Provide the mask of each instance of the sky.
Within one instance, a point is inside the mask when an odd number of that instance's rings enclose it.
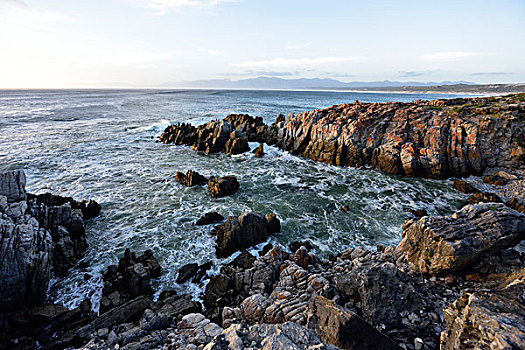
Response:
[[[285,0],[0,0],[0,88],[135,87],[165,87],[181,82],[212,79],[241,79],[265,76],[287,78],[331,78],[343,81],[465,81],[481,83],[525,82],[525,0],[359,0],[333,1]]]

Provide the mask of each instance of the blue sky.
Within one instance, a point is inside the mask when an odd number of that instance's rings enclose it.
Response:
[[[227,0],[68,0],[0,0],[0,87],[154,87],[176,82],[206,79],[243,79],[262,75],[286,78],[333,78],[345,81],[373,81],[377,80],[420,81],[463,80],[482,83],[509,82],[525,82],[525,0],[484,1],[480,0],[401,1],[373,0],[361,1]]]

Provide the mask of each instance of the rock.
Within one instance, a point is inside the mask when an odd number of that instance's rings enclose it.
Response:
[[[246,269],[252,268],[256,258],[246,250],[244,250],[228,265],[235,268],[239,268]]]
[[[210,178],[208,182],[208,190],[210,195],[217,198],[231,195],[238,191],[240,186],[235,176],[225,176],[220,178],[214,177]]]
[[[506,180],[511,181],[515,181],[519,179],[516,175],[510,174],[504,171],[500,171],[496,173],[495,176],[497,176]]]
[[[523,301],[523,296],[525,291],[524,274],[520,278],[516,279],[500,290],[482,291],[467,293],[444,310],[447,328],[441,335],[441,349],[456,349],[460,348],[483,349],[519,349],[525,347],[525,309]]]
[[[343,211],[348,212],[350,211],[350,207],[348,205],[344,205],[342,208]]]
[[[493,193],[487,192],[480,192],[472,194],[469,198],[468,201],[469,204],[484,203],[503,203],[503,202],[500,197]]]
[[[517,211],[525,214],[525,203],[517,198],[513,198],[508,201],[507,201],[506,205],[511,208]]]
[[[402,240],[397,249],[403,252],[416,271],[434,275],[448,272],[464,268],[472,264],[484,255],[512,247],[525,238],[525,215],[516,212],[501,204],[486,204],[468,205],[451,216],[427,217],[417,220],[407,220],[403,226]]]
[[[0,196],[6,196],[9,203],[17,202],[21,201],[26,200],[26,189],[25,191],[26,180],[25,173],[20,170],[12,170],[0,173]]]
[[[199,226],[204,225],[208,225],[210,224],[219,222],[224,220],[224,217],[220,214],[216,212],[208,212],[198,219],[195,224]]]
[[[211,121],[196,128],[187,124],[170,125],[159,138],[163,142],[190,146],[195,150],[208,153],[225,152],[238,152],[246,146],[246,140],[274,145],[295,155],[335,165],[356,167],[371,166],[384,172],[401,175],[431,178],[461,177],[483,174],[486,169],[521,169],[525,156],[525,149],[520,142],[525,125],[524,119],[518,117],[523,111],[522,102],[515,96],[430,101],[342,104],[324,109],[289,115],[285,118],[280,117],[270,126],[264,124],[261,118],[254,118],[247,115],[231,115],[220,121]],[[233,133],[241,130],[243,134]]]
[[[226,222],[215,227],[214,231],[217,236],[217,240],[216,251],[217,257],[222,258],[229,256],[238,250],[247,248],[254,245],[262,242],[266,240],[270,233],[268,229],[269,224],[265,216],[259,213],[251,212],[249,213],[243,213],[236,217],[227,217]]]
[[[178,182],[186,186],[191,187],[201,185],[207,183],[208,180],[203,176],[197,172],[192,170],[189,170],[184,174],[180,172],[176,172],[175,178],[177,182]]]
[[[373,327],[362,319],[356,314],[348,310],[321,296],[313,296],[309,302],[309,309],[308,328],[315,330],[317,336],[325,342],[335,345],[342,349],[400,349],[391,339],[379,332]]]
[[[176,281],[178,284],[183,283],[195,276],[199,268],[198,264],[194,263],[190,263],[190,264],[183,265],[178,271],[178,275]]]
[[[37,220],[27,215],[22,217],[16,224],[12,221],[0,218],[0,255],[1,259],[0,270],[0,310],[4,311],[15,310],[22,306],[32,306],[40,304],[44,301],[51,275],[52,256],[53,244],[51,236],[48,231],[40,227]]]
[[[155,278],[160,276],[161,268],[153,254],[150,250],[145,251],[144,254],[138,257],[127,248],[124,255],[119,261],[118,266],[110,265],[103,274],[104,282],[104,286],[102,292],[102,298],[100,304],[100,311],[104,312],[111,309],[139,296],[146,296],[150,297],[154,294],[150,284],[150,279]]]
[[[411,209],[407,209],[406,211],[412,214],[416,218],[420,218],[428,215],[427,211],[424,209],[416,209],[418,210]]]
[[[313,331],[303,326],[291,322],[287,322],[282,324],[259,324],[244,328],[239,324],[232,325],[215,338],[203,348],[206,350],[239,350],[256,348],[259,349],[270,349],[323,350],[337,350],[332,346],[323,344]],[[244,344],[248,344],[245,348]]]
[[[339,293],[349,298],[357,297],[360,302],[360,311],[364,320],[374,325],[384,324],[396,328],[401,324],[402,319],[401,314],[404,312],[416,312],[422,308],[423,304],[423,298],[418,292],[418,285],[413,283],[409,276],[398,268],[395,264],[387,261],[366,260],[361,263],[356,265],[346,272],[335,276],[335,286]]]
[[[503,186],[507,184],[507,180],[497,175],[487,175],[483,177],[483,182],[491,185],[498,186]]]
[[[194,276],[192,280],[192,283],[198,283],[205,277],[207,272],[213,265],[211,261],[209,262],[207,262],[199,266],[197,273]]]
[[[255,157],[263,157],[265,154],[263,147],[263,146],[262,142],[261,144],[251,152],[255,154]]]
[[[290,243],[289,246],[292,252],[293,252],[297,251],[300,247],[305,247],[308,251],[312,251],[314,248],[310,241],[294,241]]]
[[[478,193],[480,191],[478,190],[468,183],[464,181],[460,180],[454,180],[453,186],[454,188],[455,189],[460,192],[466,194]]]
[[[266,215],[267,227],[267,232],[268,234],[279,233],[281,229],[280,222],[280,221],[274,213],[271,213]]]
[[[98,216],[101,211],[101,205],[95,201],[91,199],[86,202],[85,200],[77,201],[71,197],[66,197],[50,194],[52,193],[46,193],[37,195],[28,193],[27,196],[28,202],[32,202],[34,201],[37,206],[44,205],[48,207],[58,207],[63,205],[69,203],[72,209],[81,211],[83,220],[88,220]]]

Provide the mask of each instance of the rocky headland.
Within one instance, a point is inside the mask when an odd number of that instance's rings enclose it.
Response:
[[[315,255],[315,247],[308,241],[293,242],[289,247],[267,245],[256,251],[273,234],[281,231],[279,213],[246,212],[225,219],[219,212],[205,213],[195,224],[210,225],[209,233],[216,236],[215,254],[225,262],[214,270],[210,263],[184,265],[178,270],[177,283],[205,285],[200,300],[167,289],[156,294],[150,281],[164,273],[152,251],[134,252],[127,249],[117,264],[108,266],[103,273],[104,284],[98,313],[94,313],[88,299],[71,311],[45,298],[50,274],[65,274],[78,262],[86,248],[84,221],[98,215],[100,207],[95,201],[79,202],[67,197],[26,194],[24,172],[11,170],[0,176],[1,283],[0,348],[31,349],[269,349],[516,349],[525,348],[525,253],[518,247],[525,237],[524,165],[525,95],[500,97],[377,104],[357,102],[286,117],[279,115],[273,125],[265,125],[261,119],[239,114],[196,127],[186,124],[170,125],[160,137],[161,142],[189,146],[200,152],[237,154],[249,151],[248,142],[266,143],[307,158],[341,166],[369,166],[392,174],[438,178],[485,174],[483,191],[459,178],[453,188],[471,196],[454,214],[429,217],[424,209],[413,211],[413,217],[405,221],[398,246],[378,246],[373,250],[354,246],[326,257]],[[185,186],[207,185],[211,196],[233,195],[240,187],[235,177],[207,179],[193,171],[178,173],[175,179]],[[262,145],[256,153],[263,155]]]

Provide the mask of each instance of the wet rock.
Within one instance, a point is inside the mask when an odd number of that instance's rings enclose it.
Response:
[[[262,142],[261,144],[251,152],[255,154],[255,157],[263,157],[265,154]]]
[[[280,222],[280,221],[274,213],[271,213],[266,215],[267,227],[267,232],[268,234],[279,233],[281,229]]]
[[[202,217],[197,220],[195,224],[198,226],[207,225],[214,223],[216,223],[224,220],[224,217],[220,214],[216,212],[207,212],[209,213],[205,213]]]
[[[211,261],[209,262],[204,263],[200,265],[199,265],[197,273],[194,276],[192,280],[192,283],[199,283],[207,274],[207,272],[213,265]]]
[[[428,216],[428,214],[426,210],[424,209],[415,209],[417,210],[411,209],[410,209],[405,210],[415,216],[413,217],[420,218],[426,216]]]
[[[484,203],[503,203],[503,202],[500,197],[493,193],[487,192],[480,192],[472,194],[469,198],[468,201],[469,204]]]
[[[308,328],[315,330],[317,336],[325,342],[331,344],[335,345],[342,349],[399,349],[396,343],[386,336],[378,331],[352,311],[348,310],[321,296],[313,296],[309,302],[309,309]]]
[[[293,253],[294,252],[296,251],[301,247],[305,247],[308,251],[312,251],[314,248],[310,241],[294,241],[289,244],[289,247]]]
[[[427,217],[417,220],[407,220],[403,226],[402,240],[397,249],[403,251],[415,270],[424,273],[439,274],[464,268],[472,264],[484,255],[493,253],[515,245],[525,238],[525,215],[516,212],[501,204],[489,204],[468,205],[451,216]]]
[[[239,268],[246,269],[252,268],[256,258],[246,250],[243,250],[229,265],[235,268]]]
[[[491,185],[498,186],[503,186],[507,184],[507,180],[504,178],[497,175],[487,175],[483,177],[483,182]]]
[[[186,186],[191,187],[200,185],[205,184],[207,183],[208,179],[197,172],[192,170],[188,170],[185,175],[181,172],[176,172],[175,178],[177,182],[178,182]]]
[[[210,195],[217,198],[231,195],[238,191],[240,186],[238,181],[235,176],[225,176],[220,178],[214,177],[210,178],[208,182],[208,190]]]
[[[462,180],[454,180],[453,186],[454,188],[455,189],[460,192],[466,194],[478,193],[480,191],[478,190],[470,184]]]
[[[265,216],[259,213],[250,212],[248,213],[243,213],[237,217],[227,217],[226,222],[215,227],[214,231],[217,236],[216,254],[220,258],[228,257],[238,250],[247,248],[254,245],[265,241],[271,232],[268,229],[278,225],[273,220],[274,225],[270,226]]]
[[[194,277],[199,269],[199,268],[198,264],[194,263],[190,263],[190,264],[183,265],[178,271],[178,275],[176,281],[178,284],[183,283]]]

